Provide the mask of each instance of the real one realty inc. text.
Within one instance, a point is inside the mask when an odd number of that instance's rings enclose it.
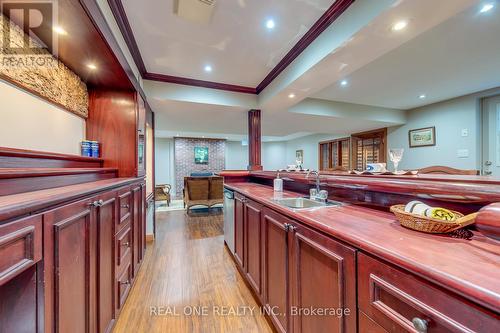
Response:
[[[152,316],[244,316],[267,315],[281,316],[286,315],[276,306],[268,306],[264,307],[256,306],[219,306],[184,306],[180,307],[176,306],[150,306],[149,313]],[[334,316],[338,317],[349,316],[352,311],[348,308],[322,307],[301,307],[291,306],[289,313],[290,316]]]

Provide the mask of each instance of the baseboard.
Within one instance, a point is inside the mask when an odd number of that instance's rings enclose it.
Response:
[[[146,234],[146,241],[147,243],[154,242],[154,234]]]

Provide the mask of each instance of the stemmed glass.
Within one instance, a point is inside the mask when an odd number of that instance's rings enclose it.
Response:
[[[400,148],[396,148],[398,149],[390,149],[389,156],[390,156],[390,160],[393,162],[394,166],[394,172],[396,175],[398,171],[398,167],[399,163],[402,159],[404,151],[404,149]]]

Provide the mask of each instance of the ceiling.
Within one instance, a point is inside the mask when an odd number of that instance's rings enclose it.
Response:
[[[336,82],[312,96],[316,98],[400,109],[410,109],[436,102],[500,86],[500,8],[484,14],[480,14],[477,6],[473,6],[425,32],[347,76],[348,86],[343,87]],[[419,95],[426,95],[425,99],[420,99]]]
[[[256,87],[335,1],[331,0],[217,0],[211,21],[207,24],[191,22],[174,14],[174,0],[149,0],[146,5],[143,1],[131,0],[122,0],[123,7],[146,68],[148,72],[242,86]],[[266,29],[267,19],[273,19],[275,23],[274,29]],[[209,74],[203,70],[206,65],[210,65],[213,70]]]
[[[368,0],[358,0],[325,31],[257,97],[242,99],[243,94],[233,94],[228,99],[227,92],[149,81],[144,81],[148,97],[157,115],[157,128],[162,136],[171,136],[188,130],[191,136],[198,133],[212,137],[244,138],[247,130],[247,111],[255,107],[263,110],[262,134],[275,141],[312,134],[343,135],[382,127],[399,125],[405,122],[406,110],[495,87],[500,87],[500,44],[500,3],[488,13],[479,13],[483,0],[463,0],[443,1],[435,7],[435,0],[382,0],[375,2]],[[392,24],[402,19],[409,20],[408,28],[398,32],[391,31]],[[243,68],[237,76],[247,77],[247,70]],[[339,84],[344,78],[349,83],[343,87]],[[287,97],[293,93],[295,98]]]

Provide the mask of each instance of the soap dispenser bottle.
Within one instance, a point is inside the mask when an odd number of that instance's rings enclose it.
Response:
[[[274,191],[277,192],[282,192],[283,190],[283,179],[280,178],[280,174],[278,171],[276,179],[274,179],[273,183],[274,187]]]

